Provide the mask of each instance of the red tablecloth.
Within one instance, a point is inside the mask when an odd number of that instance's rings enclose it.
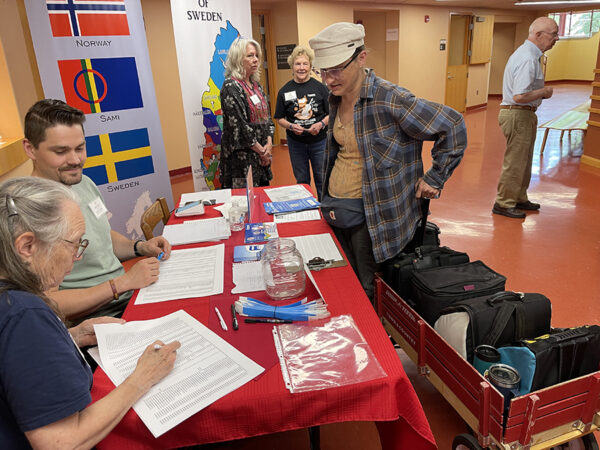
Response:
[[[284,384],[279,365],[272,366],[261,376],[207,407],[157,439],[153,437],[134,411],[130,410],[116,427],[97,447],[101,449],[170,448],[230,440],[344,421],[376,421],[383,449],[436,449],[434,439],[421,406],[394,349],[375,312],[350,266],[341,267],[312,272],[333,316],[350,313],[387,374],[385,378],[339,388],[294,394],[289,393]],[[210,298],[206,297],[134,306],[132,299],[124,315],[127,320],[141,320],[159,317],[183,309],[203,323],[208,323]],[[239,296],[231,295],[233,246],[243,244],[243,232],[235,232],[225,243],[225,277],[224,294],[215,297],[233,302]],[[317,221],[278,224],[278,230],[281,237],[332,232],[327,222]],[[108,394],[114,387],[104,372],[100,368],[95,372],[92,393],[94,401]],[[262,189],[256,189],[257,205],[269,200]],[[258,210],[259,220],[272,221],[261,206]],[[183,220],[172,217],[170,223],[179,223]],[[215,217],[209,206],[207,216]],[[216,244],[203,242],[203,246]]]

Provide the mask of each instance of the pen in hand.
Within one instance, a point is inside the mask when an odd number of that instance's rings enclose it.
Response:
[[[164,252],[162,252],[157,256],[157,260],[160,261],[161,261],[161,260],[164,256]]]
[[[238,329],[238,323],[236,315],[235,303],[232,303],[231,306],[232,321],[232,325],[233,329],[237,331]]]
[[[215,307],[215,311],[219,319],[219,320],[221,327],[224,331],[228,331],[227,325],[226,324],[220,312],[217,307]]]

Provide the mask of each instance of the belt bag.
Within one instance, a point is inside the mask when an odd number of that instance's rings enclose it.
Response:
[[[329,224],[338,228],[351,228],[361,224],[365,221],[365,215],[363,202],[362,198],[337,198],[324,194],[320,205],[323,216]]]
[[[441,310],[461,300],[493,294],[504,290],[506,278],[492,270],[480,261],[463,264],[415,271],[412,281],[412,286],[417,312],[432,326],[438,318]]]
[[[479,345],[489,345],[497,347],[513,344],[522,339],[535,337],[550,332],[551,328],[551,304],[549,299],[543,295],[535,293],[519,293],[502,291],[492,295],[463,300],[445,308],[440,312],[440,316],[435,323],[434,328],[455,350],[469,362],[473,364],[474,350]]]
[[[599,370],[600,358],[600,326],[584,326],[567,329],[557,329],[548,334],[529,340],[522,340],[520,344],[528,349],[535,362],[535,369],[530,390],[537,390]]]
[[[409,253],[401,253],[392,259],[385,261],[382,268],[383,278],[390,287],[407,302],[413,303],[412,280],[414,272],[418,270],[436,267],[455,265],[469,262],[469,256],[465,253],[453,250],[448,247],[440,247],[433,245],[425,245],[415,248],[415,252]]]

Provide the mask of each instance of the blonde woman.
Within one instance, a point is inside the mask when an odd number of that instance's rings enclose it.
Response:
[[[232,44],[228,52],[225,74],[226,78],[221,89],[221,106],[223,113],[223,130],[220,162],[222,188],[237,188],[244,187],[243,183],[248,171],[248,167],[252,166],[254,186],[268,186],[271,179],[272,141],[275,126],[271,120],[268,100],[259,82],[259,69],[262,58],[261,46],[254,40],[238,38]]]
[[[321,197],[323,158],[326,141],[326,130],[329,118],[328,90],[324,84],[311,77],[314,53],[309,47],[296,46],[287,61],[292,70],[293,78],[280,89],[277,98],[276,111],[274,117],[282,127],[286,129],[288,148],[294,175],[297,183],[310,184],[311,180],[310,169],[311,165],[318,197]]]

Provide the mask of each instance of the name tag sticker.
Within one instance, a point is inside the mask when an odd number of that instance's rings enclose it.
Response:
[[[254,105],[258,105],[260,103],[260,99],[259,99],[258,95],[255,94],[250,97],[250,98]]]
[[[296,91],[291,91],[284,93],[284,97],[285,101],[291,101],[296,99],[297,98]]]
[[[97,197],[97,198],[88,204],[88,206],[98,220],[102,215],[107,213],[108,211],[101,199],[101,198]]]

